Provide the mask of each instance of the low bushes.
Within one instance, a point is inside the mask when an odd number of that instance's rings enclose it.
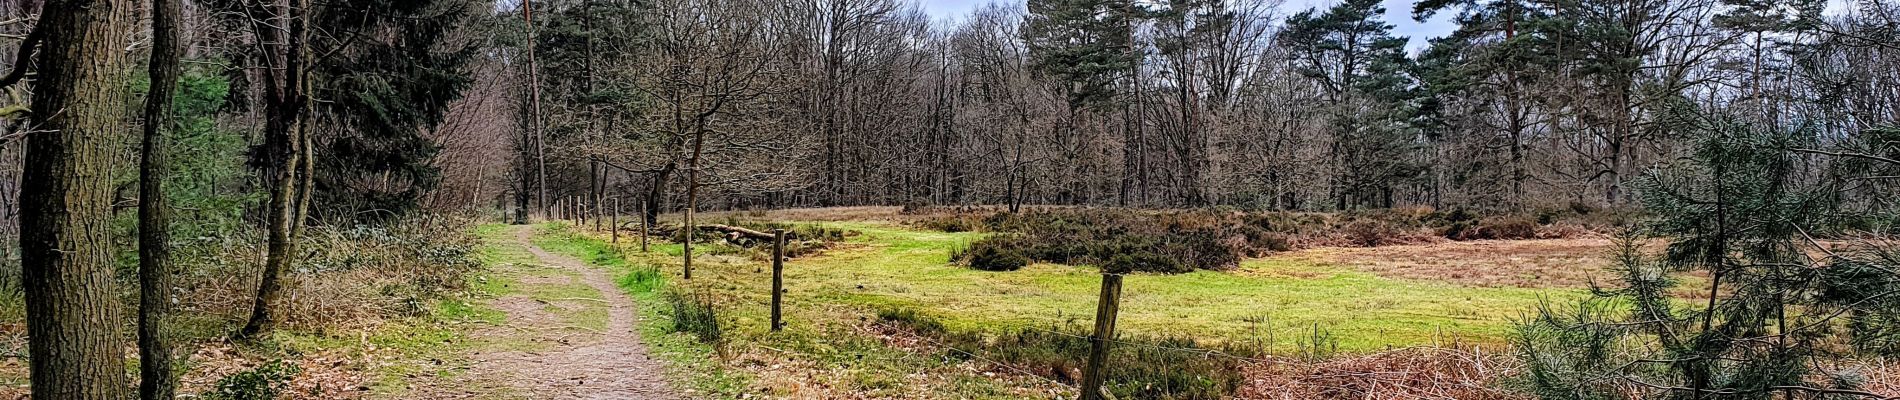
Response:
[[[1112,271],[1179,273],[1202,269],[1225,269],[1236,267],[1243,256],[1266,253],[1270,248],[1290,248],[1285,236],[1241,225],[1225,224],[1191,213],[1153,215],[1119,210],[1036,211],[1014,214],[1000,213],[981,218],[983,230],[1006,233],[978,240],[966,251],[953,255],[953,261],[969,262],[972,267],[989,270],[1013,270],[1014,254],[1031,261],[1071,264],[1093,264]],[[927,226],[960,226],[966,222],[936,222]],[[1011,262],[1000,264],[976,261],[978,254],[990,260]],[[968,215],[937,221],[973,221]]]
[[[987,248],[985,255],[1013,252],[1034,261],[1069,264],[1091,264],[1115,270],[1177,273],[1203,269],[1227,269],[1238,265],[1240,259],[1308,247],[1338,246],[1365,247],[1457,240],[1559,238],[1590,233],[1593,225],[1575,220],[1583,215],[1600,218],[1608,212],[1591,210],[1589,215],[1568,208],[1533,218],[1522,216],[1483,217],[1462,207],[1446,211],[1417,207],[1332,213],[1250,212],[1216,209],[1157,211],[1108,208],[1066,208],[1006,213],[964,209],[914,220],[913,226],[949,232],[980,231],[1000,233],[972,244],[969,251],[953,254],[953,260],[966,263],[975,250]]]
[[[1472,222],[1459,222],[1445,229],[1444,236],[1449,239],[1462,241],[1471,240],[1510,240],[1533,239],[1539,238],[1540,227],[1538,223],[1526,218],[1494,218]]]
[[[399,220],[378,225],[334,226],[309,226],[297,248],[299,256],[286,278],[295,281],[283,298],[280,313],[290,327],[319,329],[366,325],[385,318],[416,315],[425,311],[428,304],[465,286],[467,274],[481,267],[476,255],[477,239],[469,233],[473,219],[428,216]],[[225,236],[188,239],[176,248],[181,313],[202,314],[230,323],[241,323],[252,305],[262,250],[261,232],[246,230]]]
[[[217,381],[213,390],[202,395],[202,398],[214,400],[267,400],[276,399],[289,389],[290,381],[303,371],[295,363],[288,363],[282,360],[272,360],[262,364],[255,368],[223,377]]]
[[[1344,236],[1352,245],[1362,247],[1372,247],[1389,244],[1398,244],[1402,242],[1400,238],[1404,236],[1400,229],[1388,222],[1377,220],[1361,220],[1352,222],[1345,226],[1343,230]]]
[[[1029,264],[1030,260],[1015,249],[1011,240],[987,240],[974,243],[970,249],[961,253],[953,254],[953,258],[965,261],[973,268],[988,271],[1015,271]]]
[[[1255,357],[1261,353],[1255,349],[1233,346],[1206,346],[1192,339],[1179,337],[1155,338],[1121,336],[1111,351],[1105,388],[1119,398],[1140,399],[1228,399],[1244,382],[1245,360],[1235,357]],[[878,317],[886,326],[929,338],[933,342],[956,349],[942,349],[944,356],[968,360],[974,356],[1006,364],[1014,371],[1030,373],[1064,383],[1080,382],[1091,344],[1088,330],[1072,323],[1046,329],[1028,328],[989,332],[951,330],[941,323],[911,308],[879,310]]]

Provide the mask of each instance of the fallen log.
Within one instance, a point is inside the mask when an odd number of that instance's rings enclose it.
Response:
[[[773,234],[740,227],[716,224],[698,225],[699,230],[722,232],[726,234],[727,241],[735,242],[741,238],[745,238],[759,240],[771,240],[774,238]]]

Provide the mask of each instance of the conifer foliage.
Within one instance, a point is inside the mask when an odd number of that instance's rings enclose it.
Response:
[[[1527,383],[1544,399],[1621,398],[1635,392],[1646,398],[1803,399],[1878,397],[1859,390],[1853,357],[1891,350],[1896,318],[1894,259],[1875,246],[1828,244],[1813,238],[1842,226],[1833,218],[1844,175],[1800,169],[1798,150],[1814,146],[1812,131],[1802,128],[1775,127],[1720,113],[1694,119],[1691,130],[1698,137],[1690,158],[1645,175],[1639,182],[1641,201],[1656,217],[1642,232],[1622,236],[1616,261],[1621,283],[1597,289],[1594,297],[1574,307],[1546,307],[1519,329],[1516,340],[1520,357],[1528,364]],[[1655,256],[1644,245],[1650,237],[1667,238],[1667,250]]]

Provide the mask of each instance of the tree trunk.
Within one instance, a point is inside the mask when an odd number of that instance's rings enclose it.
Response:
[[[645,202],[643,208],[642,217],[645,224],[652,225],[657,223],[657,218],[663,207],[667,188],[673,173],[677,168],[677,163],[669,162],[656,172],[645,196]]]
[[[542,125],[538,71],[535,53],[536,41],[536,29],[532,17],[532,0],[522,1],[524,20],[527,32],[526,58],[529,78],[528,85],[530,100],[530,130],[533,134],[535,146],[536,177],[538,194],[536,198],[544,215],[550,211],[547,191],[545,147],[546,143]]]
[[[171,348],[166,336],[166,316],[169,311],[170,285],[169,206],[161,185],[169,175],[163,134],[173,125],[172,103],[179,76],[179,65],[182,52],[178,42],[177,22],[181,15],[180,0],[152,0],[152,52],[149,67],[150,87],[143,112],[139,194],[138,229],[140,304],[137,323],[141,378],[139,397],[145,400],[171,399],[175,397]]]
[[[123,125],[128,73],[123,46],[130,41],[136,6],[127,0],[49,0],[37,28],[45,36],[30,110],[38,131],[27,142],[20,192],[20,241],[29,346],[32,397],[40,399],[124,399],[128,386],[123,352],[122,315],[108,244],[112,201],[110,170],[120,153],[116,147]]]
[[[304,90],[306,67],[304,49],[307,43],[305,31],[307,0],[295,0],[296,5],[280,2],[270,5],[275,12],[259,11],[253,16],[260,43],[277,44],[266,48],[267,75],[282,74],[266,80],[268,97],[266,105],[267,122],[264,144],[271,188],[268,210],[267,244],[266,257],[250,319],[237,336],[245,338],[254,338],[274,328],[279,319],[273,309],[280,303],[285,284],[283,272],[289,270],[303,206],[308,200],[297,193],[300,185],[299,170],[308,171],[306,138],[303,129],[306,108]],[[288,37],[280,35],[277,27],[268,21],[287,21]],[[262,18],[263,15],[283,16],[278,19]]]
[[[686,202],[683,217],[683,227],[685,235],[682,241],[683,249],[683,279],[690,280],[692,276],[692,237],[695,230],[695,214],[697,203],[699,160],[703,149],[704,138],[706,134],[706,117],[712,114],[707,113],[698,119],[698,126],[693,137],[692,152],[687,161],[686,180]]]

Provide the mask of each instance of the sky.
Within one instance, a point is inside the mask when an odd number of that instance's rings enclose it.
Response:
[[[1395,26],[1394,34],[1409,37],[1408,48],[1414,51],[1422,50],[1428,43],[1428,39],[1450,33],[1456,26],[1451,20],[1452,13],[1440,13],[1431,20],[1423,23],[1414,21],[1410,13],[1415,0],[1385,0],[1384,5],[1387,9],[1385,21]],[[932,17],[939,20],[958,19],[984,4],[998,0],[918,0]],[[1329,7],[1340,2],[1340,0],[1285,0],[1279,11],[1281,16],[1290,15],[1309,8],[1318,7]],[[1019,5],[1021,0],[1002,0]]]

